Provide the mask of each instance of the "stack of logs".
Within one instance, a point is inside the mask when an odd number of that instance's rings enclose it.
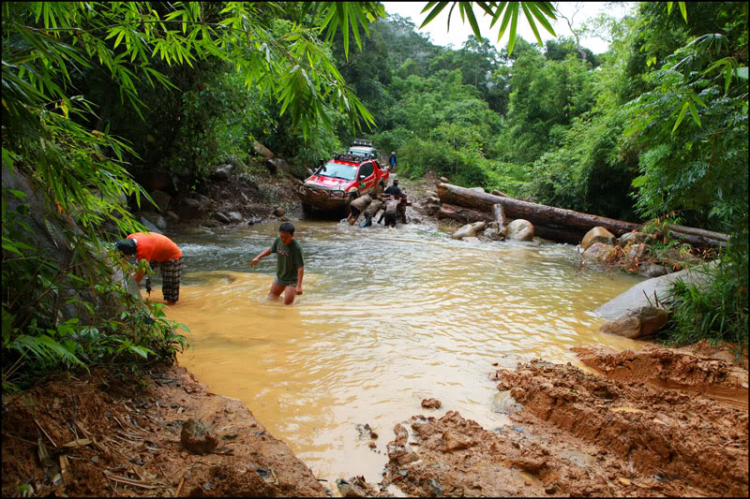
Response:
[[[554,241],[579,245],[587,231],[597,226],[604,227],[618,237],[629,232],[642,230],[643,225],[529,202],[501,195],[495,195],[446,183],[438,183],[438,196],[442,205],[437,215],[439,219],[449,218],[465,223],[484,221],[488,223],[497,222],[500,229],[512,219],[523,219],[533,223],[536,236]],[[675,225],[667,225],[668,230],[672,231],[674,237],[697,248],[716,248],[726,246],[729,237],[725,234],[699,229]]]

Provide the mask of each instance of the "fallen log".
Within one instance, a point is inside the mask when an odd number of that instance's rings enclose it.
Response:
[[[604,227],[618,237],[628,232],[641,230],[642,224],[623,221],[524,201],[513,198],[496,196],[445,183],[439,183],[437,187],[439,199],[444,203],[470,208],[483,212],[491,213],[495,204],[500,204],[503,208],[505,216],[512,219],[525,219],[537,226],[555,226],[562,227],[573,232],[580,232],[584,233],[597,226]],[[673,231],[676,238],[693,246],[702,248],[726,246],[726,241],[707,237],[708,234],[698,235],[691,233]]]
[[[437,214],[437,219],[452,219],[465,224],[481,221],[489,223],[495,220],[488,214],[468,208],[447,204],[443,204]]]
[[[534,225],[534,229],[535,235],[543,239],[561,243],[566,243],[576,245],[580,243],[585,234],[565,229],[566,228],[553,227],[541,225]]]
[[[440,219],[452,219],[464,224],[472,223],[482,221],[489,223],[498,221],[496,218],[480,211],[448,204],[444,204],[436,215]],[[534,225],[535,235],[547,240],[563,243],[576,244],[580,242],[585,234],[559,227],[552,227],[541,225]],[[507,224],[513,220],[503,218],[503,223]]]
[[[689,227],[678,225],[668,224],[667,229],[675,232],[702,237],[709,239],[713,239],[726,242],[729,240],[729,235],[708,230]]]

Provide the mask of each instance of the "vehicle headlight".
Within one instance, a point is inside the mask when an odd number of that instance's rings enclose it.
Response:
[[[344,198],[345,196],[345,192],[342,190],[332,190],[331,193],[331,197]]]

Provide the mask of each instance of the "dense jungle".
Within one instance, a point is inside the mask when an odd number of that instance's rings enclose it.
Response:
[[[745,2],[633,2],[624,18],[603,14],[573,23],[551,2],[425,2],[422,27],[374,2],[4,2],[2,6],[2,333],[3,495],[252,495],[357,496],[747,495],[748,187],[748,8]],[[436,401],[420,386],[413,409],[396,400],[400,416],[382,415],[382,427],[358,424],[357,457],[381,474],[359,473],[345,453],[290,443],[285,411],[259,408],[284,397],[262,373],[255,393],[273,390],[262,400],[217,385],[222,378],[242,377],[231,370],[200,374],[215,360],[201,328],[229,311],[238,334],[253,320],[306,353],[309,315],[328,318],[317,334],[333,336],[350,326],[331,312],[348,299],[358,307],[340,309],[360,331],[385,331],[361,349],[382,355],[356,386],[368,386],[368,376],[387,378],[392,393],[412,375],[373,374],[398,348],[383,350],[393,330],[430,344],[442,327],[468,327],[473,352],[494,341],[484,333],[494,328],[544,331],[562,312],[534,310],[539,317],[513,329],[514,290],[501,292],[511,280],[539,289],[519,292],[521,301],[548,300],[550,311],[581,304],[573,340],[525,349],[516,364],[502,358],[519,352],[506,345],[474,360],[482,382],[491,380],[492,412],[509,419],[492,430],[464,401]],[[640,254],[632,258],[634,243],[610,244],[620,260],[587,268],[572,247],[549,242],[518,243],[450,240],[457,221],[480,223],[491,214],[436,221],[445,190],[463,187],[506,198],[639,225]],[[410,192],[409,223],[387,232],[355,232],[332,218],[303,215],[296,191],[307,176],[357,139],[371,140],[384,165],[394,150],[399,164],[391,173]],[[597,339],[599,321],[586,314],[635,284],[644,254],[668,274],[699,268],[703,281],[675,280],[655,305],[666,318],[646,341]],[[311,268],[302,299],[326,299],[294,305],[293,317],[245,298],[248,290],[263,296],[271,279],[254,281],[249,260],[271,242],[282,221],[295,222]],[[172,307],[140,290],[129,275],[150,266],[125,260],[113,245],[129,234],[154,230],[166,233],[186,251],[182,301]],[[439,45],[420,29],[448,10],[453,28],[463,22],[473,33],[461,47]],[[676,228],[722,237],[719,244],[690,245]],[[191,432],[214,440],[209,451],[192,449],[185,434],[189,415]],[[435,378],[452,378],[450,361],[437,346]],[[453,300],[456,293],[471,298],[480,287],[492,310]],[[274,368],[290,376],[295,359],[270,352]],[[607,52],[595,53],[581,44],[588,36],[607,41]],[[542,289],[555,275],[582,288]],[[391,263],[360,258],[377,245],[379,255],[396,255]],[[516,32],[519,25],[530,25],[536,37],[527,41]],[[305,403],[322,414],[351,394],[328,404]],[[429,286],[441,302],[418,301]],[[492,17],[490,32],[479,30],[480,15]],[[537,267],[515,269],[512,255]],[[554,33],[564,19],[574,36]],[[326,347],[344,356],[347,342]],[[319,384],[311,367],[308,392]],[[510,269],[496,277],[487,267]],[[331,364],[359,363],[343,356]],[[543,43],[539,31],[556,35]]]

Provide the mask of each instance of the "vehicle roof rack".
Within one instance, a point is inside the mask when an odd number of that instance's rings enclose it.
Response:
[[[355,146],[363,146],[372,147],[374,143],[370,140],[358,138],[357,138],[353,141],[352,145]]]
[[[366,155],[355,154],[347,153],[334,153],[334,159],[346,161],[359,163],[371,159]]]

